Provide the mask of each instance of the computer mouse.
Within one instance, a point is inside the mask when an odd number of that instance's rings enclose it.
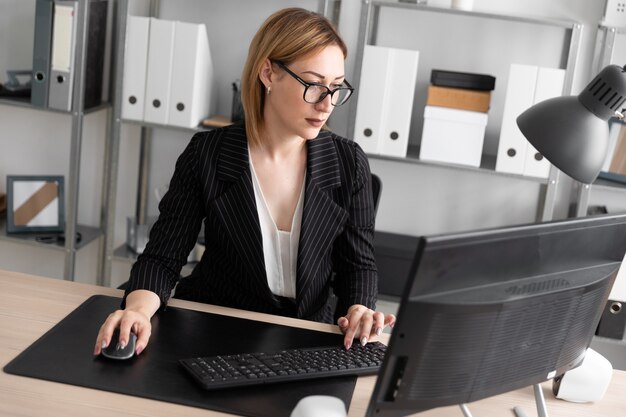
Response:
[[[324,395],[314,395],[305,397],[300,400],[292,411],[290,417],[346,417],[347,413],[345,405],[343,401],[336,397]]]
[[[102,355],[110,359],[122,360],[129,359],[134,355],[136,347],[136,343],[137,337],[133,332],[130,332],[130,336],[127,345],[123,348],[120,347],[119,342],[119,329],[116,329],[113,334],[109,344],[106,348],[102,349]]]

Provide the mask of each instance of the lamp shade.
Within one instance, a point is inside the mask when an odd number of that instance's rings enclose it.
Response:
[[[517,123],[522,133],[533,146],[554,165],[566,174],[583,183],[591,183],[597,178],[605,159],[608,148],[609,130],[607,120],[616,115],[622,116],[619,112],[626,100],[626,70],[616,65],[610,65],[601,71],[591,83],[577,96],[557,97],[543,101],[529,108],[517,118]]]

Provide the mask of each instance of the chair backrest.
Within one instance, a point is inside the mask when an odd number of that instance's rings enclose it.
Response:
[[[381,179],[377,175],[372,173],[371,175],[372,185],[372,191],[373,195],[374,205],[375,215],[377,211],[380,199],[380,195],[382,190],[382,184]]]

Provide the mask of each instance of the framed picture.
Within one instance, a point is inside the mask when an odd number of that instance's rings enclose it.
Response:
[[[41,232],[64,232],[64,176],[7,176],[7,233]]]

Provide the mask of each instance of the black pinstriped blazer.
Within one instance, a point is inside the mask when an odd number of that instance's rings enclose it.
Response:
[[[160,215],[150,234],[149,244],[132,268],[127,293],[136,289],[146,289],[156,292],[164,305],[179,279],[179,273],[196,241],[203,219],[205,226],[205,253],[191,275],[181,280],[176,289],[176,297],[231,307],[321,321],[330,321],[334,319],[327,302],[332,273],[335,272],[334,291],[338,298],[337,315],[343,314],[351,304],[362,304],[374,309],[377,295],[377,272],[373,252],[374,215],[370,170],[366,156],[358,144],[323,130],[315,139],[307,141],[308,150],[303,213],[297,263],[296,302],[271,294],[265,272],[262,239],[252,183],[246,134],[242,124],[196,134],[179,158],[168,191],[159,205]]]

